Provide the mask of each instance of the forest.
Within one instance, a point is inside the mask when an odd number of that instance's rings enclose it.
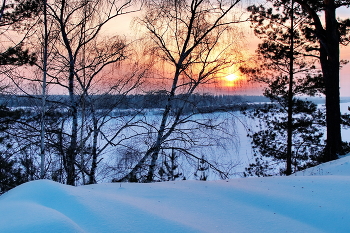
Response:
[[[337,9],[350,6],[350,0],[269,0],[263,1],[227,0],[141,0],[99,0],[95,1],[77,0],[3,0],[0,12],[1,49],[0,54],[0,194],[30,180],[47,179],[74,186],[104,182],[157,182],[188,178],[189,169],[196,180],[207,180],[209,170],[222,180],[232,177],[235,165],[226,149],[237,142],[236,124],[245,124],[234,114],[238,113],[257,122],[258,130],[245,125],[252,144],[254,160],[245,170],[244,176],[290,175],[303,169],[336,159],[349,151],[349,143],[342,139],[341,128],[350,125],[349,115],[340,113],[340,69],[349,62],[340,58],[340,49],[350,43],[350,19],[336,17]],[[263,88],[262,96],[223,95],[209,91],[230,82],[224,78],[232,73]],[[247,42],[252,34],[260,41],[253,55],[246,51]],[[132,18],[130,32],[122,28],[127,17]],[[319,108],[313,98],[324,98],[324,108]],[[245,84],[234,83],[243,89]]]

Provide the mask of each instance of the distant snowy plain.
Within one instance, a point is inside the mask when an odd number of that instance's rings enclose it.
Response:
[[[0,197],[0,233],[112,233],[116,232],[159,233],[213,232],[224,233],[260,233],[303,232],[307,233],[326,232],[345,233],[350,231],[350,154],[337,160],[323,164],[297,173],[289,177],[243,178],[215,181],[196,181],[192,180],[142,184],[134,183],[105,183],[75,187],[65,185],[46,180],[32,181],[16,187]],[[348,129],[344,133],[344,140],[350,141]],[[243,154],[251,155],[247,148]]]

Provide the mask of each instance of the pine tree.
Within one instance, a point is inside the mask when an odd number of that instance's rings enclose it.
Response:
[[[0,11],[0,32],[2,36],[6,31],[16,31],[21,32],[26,30],[30,28],[29,23],[31,20],[39,15],[41,11],[41,6],[40,1],[36,0],[17,0],[13,1],[3,1]],[[20,66],[26,64],[32,65],[36,62],[37,58],[36,54],[29,52],[29,50],[24,48],[23,38],[22,41],[14,45],[9,46],[5,45],[3,46],[8,48],[0,52],[0,65],[13,65]]]
[[[158,172],[161,178],[161,181],[173,181],[179,178],[185,179],[185,178],[181,172],[179,171],[179,167],[178,160],[179,156],[173,148],[170,155],[168,155],[163,152],[162,153],[164,157],[163,165],[159,170],[159,172]]]
[[[205,181],[208,179],[209,173],[209,165],[205,159],[203,155],[200,160],[198,162],[198,166],[196,172],[194,173],[195,177],[196,177],[200,180]]]
[[[270,166],[273,164],[280,169],[279,173],[288,175],[307,166],[317,164],[318,158],[322,155],[323,147],[320,142],[323,135],[318,126],[323,123],[323,116],[315,104],[309,101],[302,101],[297,95],[313,95],[324,92],[321,74],[315,65],[315,60],[307,58],[315,56],[313,50],[318,47],[313,40],[306,40],[304,25],[310,20],[298,14],[293,3],[286,5],[275,10],[271,8],[267,9],[263,6],[254,6],[250,7],[252,23],[255,30],[255,34],[263,40],[257,51],[261,64],[258,68],[242,68],[243,72],[251,76],[253,80],[266,84],[264,95],[270,99],[272,103],[245,113],[260,120],[260,131],[250,133],[257,160],[247,168],[247,175],[256,175],[261,176],[272,175],[277,172]],[[264,159],[258,156],[260,155],[266,158]],[[285,163],[284,167],[279,163]]]
[[[22,111],[18,110],[13,111],[3,105],[0,105],[0,144],[1,148],[0,155],[0,195],[7,191],[27,181],[28,181],[27,177],[23,168],[23,164],[24,160],[21,161],[13,157],[13,155],[9,152],[12,146],[10,142],[9,143],[10,138],[7,132],[11,124],[15,124],[16,121],[19,120],[23,113]]]
[[[338,158],[339,154],[345,153],[342,147],[341,128],[340,97],[339,83],[340,77],[339,72],[342,62],[340,59],[340,44],[345,45],[349,45],[349,35],[350,19],[339,19],[336,14],[337,9],[343,6],[350,7],[350,0],[293,0],[299,5],[298,13],[305,16],[309,21],[304,24],[304,33],[308,39],[317,42],[319,47],[315,48],[321,66],[323,77],[323,81],[325,85],[327,138],[325,151],[327,160],[333,160]],[[269,0],[277,9],[282,8],[290,2],[290,0]]]

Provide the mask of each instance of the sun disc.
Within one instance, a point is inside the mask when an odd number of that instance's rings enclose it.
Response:
[[[238,76],[234,74],[229,74],[231,75],[228,75],[225,77],[227,81],[234,81],[238,79]]]

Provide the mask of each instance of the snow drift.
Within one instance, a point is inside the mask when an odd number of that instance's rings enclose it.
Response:
[[[74,187],[61,184],[46,180],[33,181],[22,185],[0,196],[0,232],[22,233],[61,232],[96,232],[101,233],[126,232],[249,232],[350,232],[350,155],[341,159],[301,172],[289,177],[246,178],[218,181],[182,181],[146,184],[124,183],[102,184]]]

